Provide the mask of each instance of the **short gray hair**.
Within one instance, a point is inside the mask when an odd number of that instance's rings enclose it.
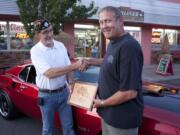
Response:
[[[115,14],[115,18],[122,18],[122,14],[119,8],[111,6],[107,6],[103,8],[98,12],[98,16],[101,12],[106,11],[110,11],[114,13]]]

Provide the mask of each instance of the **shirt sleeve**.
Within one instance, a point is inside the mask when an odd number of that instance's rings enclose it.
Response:
[[[45,57],[42,57],[41,53],[34,50],[31,50],[30,52],[31,54],[31,58],[32,62],[35,67],[35,68],[40,74],[44,74],[47,70],[51,68],[52,67],[48,64],[44,58]]]
[[[123,91],[128,90],[137,90],[141,88],[141,81],[142,64],[141,53],[138,48],[131,44],[130,45],[126,44],[128,45],[124,45],[121,50],[119,55],[120,59],[120,62],[118,67],[120,68],[119,77],[120,75],[120,82],[119,89]]]
[[[70,58],[69,58],[67,50],[66,51],[66,64],[69,65],[71,64]]]

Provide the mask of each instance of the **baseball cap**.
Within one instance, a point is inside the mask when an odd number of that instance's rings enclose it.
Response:
[[[41,32],[40,31],[45,29],[49,27],[51,25],[49,21],[45,19],[38,19],[34,22],[35,28],[35,29],[37,32]]]

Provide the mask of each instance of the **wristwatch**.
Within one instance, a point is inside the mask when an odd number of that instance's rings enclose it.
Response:
[[[104,107],[104,100],[100,100],[101,107]]]

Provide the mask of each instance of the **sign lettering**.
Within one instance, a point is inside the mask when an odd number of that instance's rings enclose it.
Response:
[[[144,12],[140,10],[134,9],[132,9],[128,7],[119,7],[120,10],[122,14],[125,21],[144,21]]]

